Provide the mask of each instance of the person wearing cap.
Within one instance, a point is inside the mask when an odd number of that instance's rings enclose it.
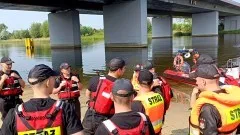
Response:
[[[155,69],[152,62],[149,60],[145,62],[143,66],[144,69],[150,71],[153,75],[153,83],[151,87],[152,91],[158,93],[163,96],[164,100],[165,104],[164,102],[165,108],[165,114],[166,112],[166,111],[169,107],[170,106],[171,98],[173,97],[173,93],[171,88],[170,86],[165,79],[160,76],[159,77],[155,71]]]
[[[64,102],[60,100],[55,100],[50,97],[51,92],[52,93],[55,83],[55,79],[58,74],[49,67],[43,64],[41,64],[33,67],[30,71],[28,75],[28,81],[33,91],[33,98],[26,102],[19,105],[15,108],[10,110],[2,124],[1,133],[4,135],[10,134],[13,135],[33,135],[37,134],[60,135],[60,134],[65,135],[67,134],[72,135],[83,135],[83,128],[80,121],[77,116],[73,107],[68,103]]]
[[[111,98],[114,103],[115,110],[115,114],[109,119],[104,121],[103,122],[97,129],[95,133],[95,135],[103,135],[110,134],[108,135],[115,134],[124,135],[128,134],[137,135],[150,135],[154,134],[154,130],[150,121],[149,117],[144,114],[140,112],[135,112],[131,110],[131,104],[133,100],[135,92],[131,83],[130,80],[124,79],[119,79],[115,81],[112,89],[112,93],[110,95]]]
[[[142,68],[143,70],[143,66],[139,64],[137,64],[134,68],[133,76],[132,77],[131,82],[133,86],[135,91],[139,91],[139,84],[138,80],[139,72]]]
[[[238,127],[240,123],[240,88],[236,86],[232,86],[228,85],[229,86],[220,87],[218,81],[220,75],[214,64],[203,64],[198,66],[195,72],[189,75],[192,78],[196,78],[197,87],[201,92],[193,107],[191,111],[190,122],[190,135],[198,135],[202,134],[205,135],[209,135],[228,134],[235,135]]]
[[[82,85],[78,76],[79,75],[73,75],[75,74],[71,73],[71,66],[67,63],[62,63],[60,66],[60,73],[61,71],[60,77],[57,77],[56,79],[55,88],[53,92],[53,94],[58,94],[59,99],[64,100],[64,101],[69,103],[73,105],[80,120],[81,120],[81,111],[79,98],[80,96],[80,90],[82,90]]]
[[[110,92],[111,94],[113,84],[116,79],[121,77],[124,74],[125,70],[125,62],[123,59],[119,58],[113,58],[109,63],[108,65],[109,69],[108,75],[104,76],[96,76],[92,78],[91,79],[89,83],[88,89],[86,91],[86,96],[88,99],[88,108],[86,112],[85,116],[83,120],[83,125],[85,134],[90,135],[94,134],[96,130],[100,123],[107,119],[109,119],[114,113],[114,107],[113,102],[110,97]]]
[[[165,112],[164,105],[164,100],[163,96],[150,90],[153,84],[153,74],[147,70],[141,70],[139,73],[139,75],[138,80],[140,85],[140,89],[137,96],[134,98],[134,102],[132,104],[132,110],[137,112],[141,112],[149,116],[151,122],[154,129],[156,135],[162,134],[161,133],[161,129],[163,124]]]
[[[25,83],[18,72],[16,70],[12,70],[12,63],[15,63],[8,57],[2,57],[1,61],[1,65],[2,69],[0,72],[0,111],[2,115],[2,118],[0,119],[4,120],[8,112],[11,108],[16,108],[14,107],[18,104],[20,104],[23,102],[20,96],[23,92],[23,88],[25,87]]]

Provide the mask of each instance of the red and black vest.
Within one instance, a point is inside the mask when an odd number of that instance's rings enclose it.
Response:
[[[16,127],[18,134],[19,135],[34,135],[38,134],[51,135],[63,135],[63,129],[62,131],[63,125],[62,114],[63,116],[62,107],[64,102],[60,101],[56,101],[56,103],[52,105],[52,107],[46,110],[42,111],[30,112],[26,112],[24,108],[24,104],[17,106],[16,111]]]
[[[164,106],[166,107],[164,107],[166,111],[168,108],[169,108],[172,96],[172,90],[169,83],[163,78],[160,76],[157,78],[161,81],[162,81],[161,87],[163,96],[164,98]]]
[[[59,99],[72,99],[80,97],[80,91],[78,87],[78,83],[70,79],[65,79],[62,75],[60,79],[62,81],[66,81],[66,82],[65,86],[63,86],[58,94]]]
[[[147,120],[146,116],[142,113],[138,112],[141,117],[141,121],[140,123],[137,127],[130,129],[122,129],[120,128],[116,125],[109,119],[104,121],[103,123],[106,128],[108,131],[110,135],[150,135],[149,130],[149,126],[148,128],[149,124],[148,125]]]
[[[114,114],[114,106],[113,102],[110,97],[110,94],[113,86],[113,82],[107,79],[106,78],[105,76],[101,76],[99,79],[99,83],[98,84],[97,89],[96,91],[91,93],[91,98],[89,103],[89,107],[93,109],[98,113],[104,115],[110,115]]]
[[[22,95],[23,90],[22,89],[20,84],[18,78],[17,78],[10,76],[4,81],[4,83],[2,89],[0,92],[0,96],[17,96]]]

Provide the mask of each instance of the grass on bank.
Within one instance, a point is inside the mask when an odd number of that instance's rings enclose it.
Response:
[[[219,34],[240,34],[240,30],[230,30],[228,31],[219,31]]]

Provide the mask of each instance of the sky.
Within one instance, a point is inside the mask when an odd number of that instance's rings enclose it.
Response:
[[[3,23],[8,26],[8,31],[12,32],[13,30],[28,29],[33,22],[42,22],[48,19],[48,14],[50,13],[44,12],[38,12],[28,11],[10,10],[0,10],[0,23]],[[103,28],[103,16],[101,15],[95,15],[81,14],[80,17],[80,24],[82,24],[84,26],[90,26],[97,29]],[[240,0],[232,0],[238,2],[240,3]]]
[[[8,26],[8,31],[12,32],[13,30],[28,29],[33,22],[42,22],[48,19],[48,14],[50,13],[44,12],[38,12],[28,11],[10,10],[0,10],[0,23],[3,23]],[[80,23],[85,26],[90,26],[97,29],[103,28],[103,16],[101,15],[93,15],[81,14],[80,17]]]

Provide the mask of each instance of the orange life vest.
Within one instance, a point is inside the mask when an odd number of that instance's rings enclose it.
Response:
[[[58,94],[59,99],[71,99],[80,97],[80,89],[79,91],[77,82],[74,81],[69,79],[66,79],[62,77],[61,78],[62,81],[66,81],[66,83],[64,87],[62,88]]]
[[[155,133],[159,133],[161,130],[163,124],[164,110],[164,100],[162,96],[160,94],[152,92],[149,92],[138,96],[134,98],[134,100],[141,101],[145,109],[145,114],[149,116],[150,119],[154,129]]]
[[[62,107],[64,103],[65,102],[60,101],[56,101],[56,102],[53,106],[46,110],[42,111],[30,112],[26,112],[24,108],[24,104],[17,106],[16,111],[16,129],[18,133],[18,135],[32,135],[41,134],[48,135],[46,134],[52,135],[50,134],[59,135],[63,135],[63,131],[62,129],[63,127],[62,114],[63,116]]]
[[[141,117],[142,118],[140,123],[137,127],[130,129],[122,129],[116,125],[109,119],[104,121],[103,123],[108,130],[110,135],[150,135],[148,126],[150,125],[147,123],[147,119],[145,115],[143,113],[139,112],[138,112]]]
[[[91,93],[91,99],[89,103],[89,107],[93,109],[98,113],[104,115],[113,115],[114,113],[114,106],[113,102],[110,97],[110,94],[112,90],[113,82],[107,79],[106,78],[105,76],[101,76],[99,79],[99,84],[98,82],[97,90],[95,92]]]
[[[221,117],[221,121],[222,123],[221,127],[218,127],[218,132],[222,134],[229,134],[234,132],[237,128],[240,123],[240,114],[239,116],[240,108],[240,88],[236,86],[232,86],[228,85],[229,86],[223,86],[222,88],[226,90],[226,93],[218,93],[220,94],[210,91],[205,91],[200,94],[191,112],[190,123],[190,135],[198,135],[200,134],[199,125],[199,117],[202,106],[207,103],[215,106],[217,109]]]
[[[4,81],[4,84],[1,91],[0,90],[0,95],[3,96],[18,96],[22,94],[22,92],[23,92],[18,79],[14,77],[10,76]]]

